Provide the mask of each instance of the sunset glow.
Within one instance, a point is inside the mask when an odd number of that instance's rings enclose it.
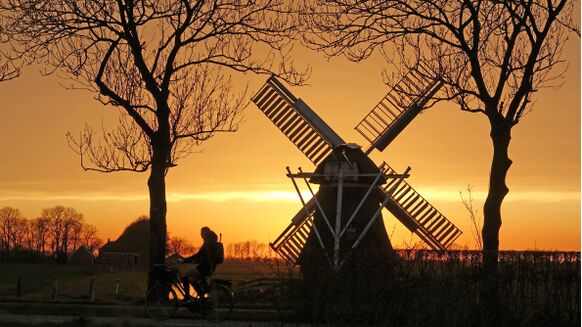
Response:
[[[217,191],[213,192],[197,193],[167,192],[167,202],[174,203],[191,200],[214,202],[245,201],[252,202],[299,202],[300,198],[296,192],[284,191],[282,186],[280,191],[261,191],[243,190],[224,192]],[[104,201],[128,202],[135,201],[145,201],[149,199],[147,195],[139,194],[106,194],[102,193],[68,194],[38,193],[0,195],[0,201],[73,201],[99,202]],[[516,202],[531,201],[545,203],[580,202],[580,192],[568,191],[542,192],[538,191],[514,191],[507,202]],[[458,202],[462,200],[459,190],[422,187],[423,191],[423,196],[432,200],[442,202]],[[487,195],[487,191],[472,192],[473,201],[483,202]],[[307,201],[312,197],[309,192],[302,192],[303,199]]]
[[[41,67],[28,68],[20,79],[0,84],[1,111],[0,148],[3,152],[0,174],[0,205],[18,208],[26,218],[36,218],[42,209],[58,205],[72,206],[83,214],[86,221],[96,226],[103,239],[115,239],[127,224],[148,211],[147,174],[102,174],[82,171],[78,156],[66,146],[66,131],[78,132],[85,122],[95,125],[115,123],[115,116],[111,108],[101,106],[89,92],[65,90],[57,84],[61,81],[55,76],[43,78],[37,72]],[[269,242],[278,236],[301,206],[298,196],[285,171],[286,166],[312,171],[314,167],[264,116],[253,104],[248,104],[238,133],[219,135],[195,149],[196,153],[181,161],[167,174],[168,227],[171,234],[186,238],[199,245],[198,228],[208,224],[223,234],[227,243],[255,239],[261,242]],[[558,90],[545,89],[538,92],[534,109],[514,131],[510,151],[513,162],[508,178],[509,194],[504,201],[501,249],[545,249],[580,250],[580,50],[573,41],[566,46],[570,64],[563,87]],[[371,156],[376,163],[387,162],[400,172],[412,166],[409,183],[464,232],[455,246],[474,248],[469,218],[459,196],[471,184],[475,207],[480,215],[487,191],[491,149],[486,119],[480,115],[460,112],[454,104],[441,104],[424,112],[382,153],[373,152]],[[367,145],[353,128],[387,91],[380,74],[382,68],[390,69],[379,56],[358,64],[339,59],[327,61],[313,53],[299,49],[295,57],[298,64],[311,64],[313,71],[308,87],[289,87],[293,93],[307,103],[346,141]],[[383,216],[394,246],[405,246],[411,239],[410,233],[385,211]],[[250,97],[268,77],[246,75],[236,79],[241,87],[248,83]],[[302,181],[299,185],[306,200],[311,196]]]

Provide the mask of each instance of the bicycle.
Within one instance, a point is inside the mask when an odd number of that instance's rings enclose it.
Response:
[[[201,313],[204,319],[215,322],[219,322],[229,318],[233,307],[233,295],[230,289],[232,283],[228,280],[213,278],[209,278],[210,281],[199,283],[198,287],[201,291],[201,294],[195,294],[197,296],[185,301],[186,295],[178,273],[178,269],[161,264],[156,264],[154,267],[154,275],[159,282],[148,290],[145,299],[145,310],[151,317],[157,320],[163,320],[171,318],[175,313],[179,307],[184,307],[193,312],[197,312]]]

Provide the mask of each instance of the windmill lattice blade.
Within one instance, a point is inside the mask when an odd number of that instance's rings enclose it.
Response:
[[[313,224],[315,209],[315,195],[296,215],[289,226],[284,230],[278,238],[273,241],[270,245],[273,250],[286,260],[290,266],[295,266],[302,250],[307,240]]]
[[[368,153],[374,148],[383,151],[396,137],[420,112],[433,95],[440,89],[443,83],[427,66],[419,63],[405,75],[355,128],[371,145],[367,152]]]
[[[345,143],[335,132],[300,99],[295,98],[275,77],[271,77],[252,99],[257,106],[281,131],[286,136],[316,165],[331,152],[334,147]]]
[[[402,181],[397,185],[394,179],[381,188],[383,195],[390,197],[390,201],[388,201],[385,206],[390,212],[410,230],[415,233],[429,246],[435,250],[445,250],[461,235],[461,231],[441,213],[419,194],[406,182]],[[384,162],[380,167],[384,174],[397,174],[392,168]]]

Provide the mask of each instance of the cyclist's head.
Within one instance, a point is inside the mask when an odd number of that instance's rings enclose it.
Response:
[[[210,236],[211,232],[212,232],[210,228],[205,226],[201,228],[201,235],[204,240],[205,240]]]

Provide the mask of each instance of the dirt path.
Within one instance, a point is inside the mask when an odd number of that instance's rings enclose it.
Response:
[[[151,326],[174,327],[186,326],[191,327],[209,327],[213,326],[228,327],[270,327],[275,326],[279,327],[292,326],[312,326],[310,325],[287,324],[271,322],[245,321],[226,321],[219,323],[213,323],[197,319],[171,319],[163,321],[156,321],[152,319],[131,317],[104,317],[90,316],[86,317],[62,315],[32,315],[0,313],[0,323],[33,325],[40,326],[47,324],[75,324],[91,326],[132,326],[147,327]]]

